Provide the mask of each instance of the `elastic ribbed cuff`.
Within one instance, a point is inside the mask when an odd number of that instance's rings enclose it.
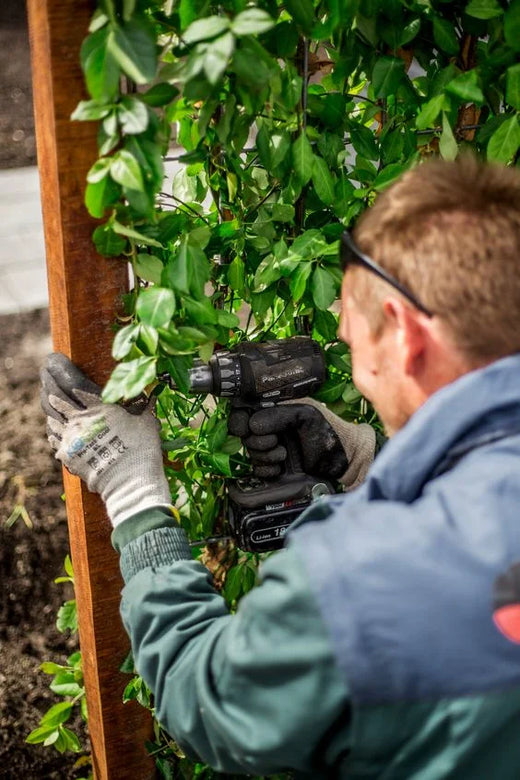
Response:
[[[186,534],[182,528],[176,526],[157,528],[147,532],[125,545],[121,551],[120,566],[124,581],[128,582],[134,575],[145,568],[167,566],[179,560],[192,560],[191,551]]]
[[[147,532],[160,528],[169,527],[177,527],[178,524],[170,508],[163,505],[161,506],[150,507],[139,512],[119,523],[114,529],[111,538],[112,544],[119,553],[130,542]]]

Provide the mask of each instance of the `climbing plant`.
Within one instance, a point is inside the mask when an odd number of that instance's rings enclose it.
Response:
[[[183,524],[194,541],[223,533],[224,479],[245,468],[239,440],[227,434],[227,403],[189,396],[186,376],[194,356],[207,361],[215,347],[229,347],[238,342],[310,334],[324,346],[329,377],[317,396],[345,419],[378,422],[351,382],[348,349],[336,340],[336,305],[341,277],[337,259],[339,237],[383,189],[410,167],[435,154],[451,160],[465,147],[494,162],[517,165],[520,146],[520,1],[350,0],[100,0],[80,53],[89,99],[79,103],[72,119],[98,122],[99,154],[87,176],[85,207],[99,222],[92,237],[100,254],[130,263],[134,282],[115,332],[112,355],[118,364],[104,390],[104,399],[112,403],[154,390],[163,430],[167,472]],[[202,552],[231,606],[255,582],[255,557],[214,545]],[[189,764],[158,731],[157,756],[166,777],[210,776],[209,770]],[[134,682],[127,695],[141,697],[141,683]],[[178,388],[173,392],[163,381],[167,374]]]

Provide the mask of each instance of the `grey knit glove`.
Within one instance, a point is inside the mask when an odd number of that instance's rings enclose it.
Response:
[[[41,400],[43,409],[47,416],[47,435],[56,457],[72,473],[84,480],[91,491],[99,494],[106,505],[107,513],[114,527],[127,518],[147,508],[171,505],[171,496],[163,469],[162,454],[157,421],[149,408],[141,414],[132,414],[121,406],[101,403],[100,388],[92,382],[64,355],[55,353],[48,358],[41,374]]]
[[[304,472],[314,476],[338,480],[347,490],[357,487],[364,479],[375,454],[376,436],[370,425],[347,423],[331,412],[321,403],[309,398],[303,398],[260,410],[251,414],[246,410],[238,408],[233,410],[229,419],[229,432],[241,437],[251,459],[255,476],[266,479],[275,478],[281,473],[287,454],[285,447],[279,443],[278,434],[287,433],[297,437],[302,455]]]

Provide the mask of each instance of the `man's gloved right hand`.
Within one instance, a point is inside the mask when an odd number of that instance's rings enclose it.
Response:
[[[319,477],[337,480],[350,490],[362,482],[374,457],[376,440],[374,430],[367,424],[348,423],[332,413],[322,404],[309,398],[297,400],[262,409],[253,413],[241,408],[233,409],[229,419],[228,428],[230,433],[241,437],[251,459],[255,476],[264,479],[276,478],[281,472],[287,455],[285,447],[279,442],[278,435],[286,433],[296,438],[300,447],[305,473]]]

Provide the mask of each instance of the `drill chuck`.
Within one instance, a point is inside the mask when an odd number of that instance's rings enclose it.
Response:
[[[290,338],[256,343],[244,342],[229,350],[222,350],[215,352],[208,364],[196,359],[190,373],[190,388],[192,393],[208,393],[221,397],[235,397],[248,404],[255,405],[266,403],[275,403],[312,394],[318,389],[325,379],[326,371],[323,354],[318,344],[308,337],[294,337]]]

